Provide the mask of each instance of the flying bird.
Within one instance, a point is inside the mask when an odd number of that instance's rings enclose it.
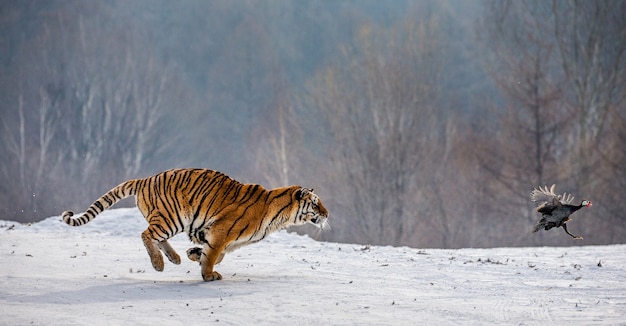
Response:
[[[538,205],[537,212],[542,214],[541,219],[537,222],[532,231],[534,233],[541,229],[548,230],[554,227],[563,227],[564,231],[573,238],[581,241],[584,237],[571,234],[567,228],[566,223],[571,221],[570,215],[584,207],[592,207],[592,202],[588,200],[582,200],[581,205],[573,205],[574,197],[570,194],[564,193],[561,195],[554,194],[555,186],[554,184],[548,189],[547,185],[543,188],[535,189],[530,193],[530,199]]]

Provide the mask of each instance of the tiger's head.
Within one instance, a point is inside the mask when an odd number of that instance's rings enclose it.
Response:
[[[296,218],[296,224],[303,224],[310,223],[322,229],[329,227],[327,219],[329,214],[327,210],[322,203],[320,199],[313,191],[313,189],[305,188],[300,188],[294,192],[295,199],[298,203],[298,210]]]

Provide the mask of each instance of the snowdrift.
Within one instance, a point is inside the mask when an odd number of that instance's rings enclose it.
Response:
[[[166,262],[165,272],[154,272],[139,235],[148,226],[136,208],[106,210],[92,222],[80,228],[68,227],[57,216],[29,226],[0,220],[0,325],[138,324],[193,325],[201,324],[246,325],[332,325],[489,324],[626,324],[626,245],[565,247],[472,249],[449,250],[384,247],[320,242],[283,231],[261,242],[228,254],[216,269],[225,277],[221,281],[202,283],[198,264],[186,259],[184,251],[193,244],[183,234],[169,241],[184,259],[180,266]]]

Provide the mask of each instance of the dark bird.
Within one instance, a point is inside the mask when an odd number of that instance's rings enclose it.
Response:
[[[538,205],[537,212],[542,214],[541,218],[536,224],[532,231],[533,233],[539,231],[540,229],[549,230],[554,227],[562,227],[566,233],[575,239],[583,239],[583,237],[574,235],[569,232],[566,225],[567,222],[571,221],[570,215],[584,207],[592,207],[592,202],[588,200],[583,200],[580,205],[572,205],[574,198],[571,194],[564,193],[561,195],[554,194],[555,187],[554,183],[549,190],[547,186],[543,188],[535,189],[530,193],[530,199]]]

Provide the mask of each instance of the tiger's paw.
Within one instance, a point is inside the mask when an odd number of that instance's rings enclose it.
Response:
[[[192,260],[193,261],[199,262],[202,254],[202,248],[198,247],[188,248],[187,253],[188,259]]]
[[[169,260],[173,263],[177,265],[179,265],[181,262],[180,256],[175,252],[165,252],[166,255]]]
[[[211,274],[207,275],[202,275],[204,281],[208,282],[211,281],[220,280],[222,279],[222,275],[219,273],[215,271],[214,270]]]
[[[164,262],[163,258],[160,254],[157,256],[151,257],[151,261],[153,266],[156,271],[162,272],[164,269]]]
[[[158,243],[158,246],[162,253],[164,253],[168,260],[177,265],[181,263],[181,259],[177,252],[175,251],[167,241],[163,241]]]

